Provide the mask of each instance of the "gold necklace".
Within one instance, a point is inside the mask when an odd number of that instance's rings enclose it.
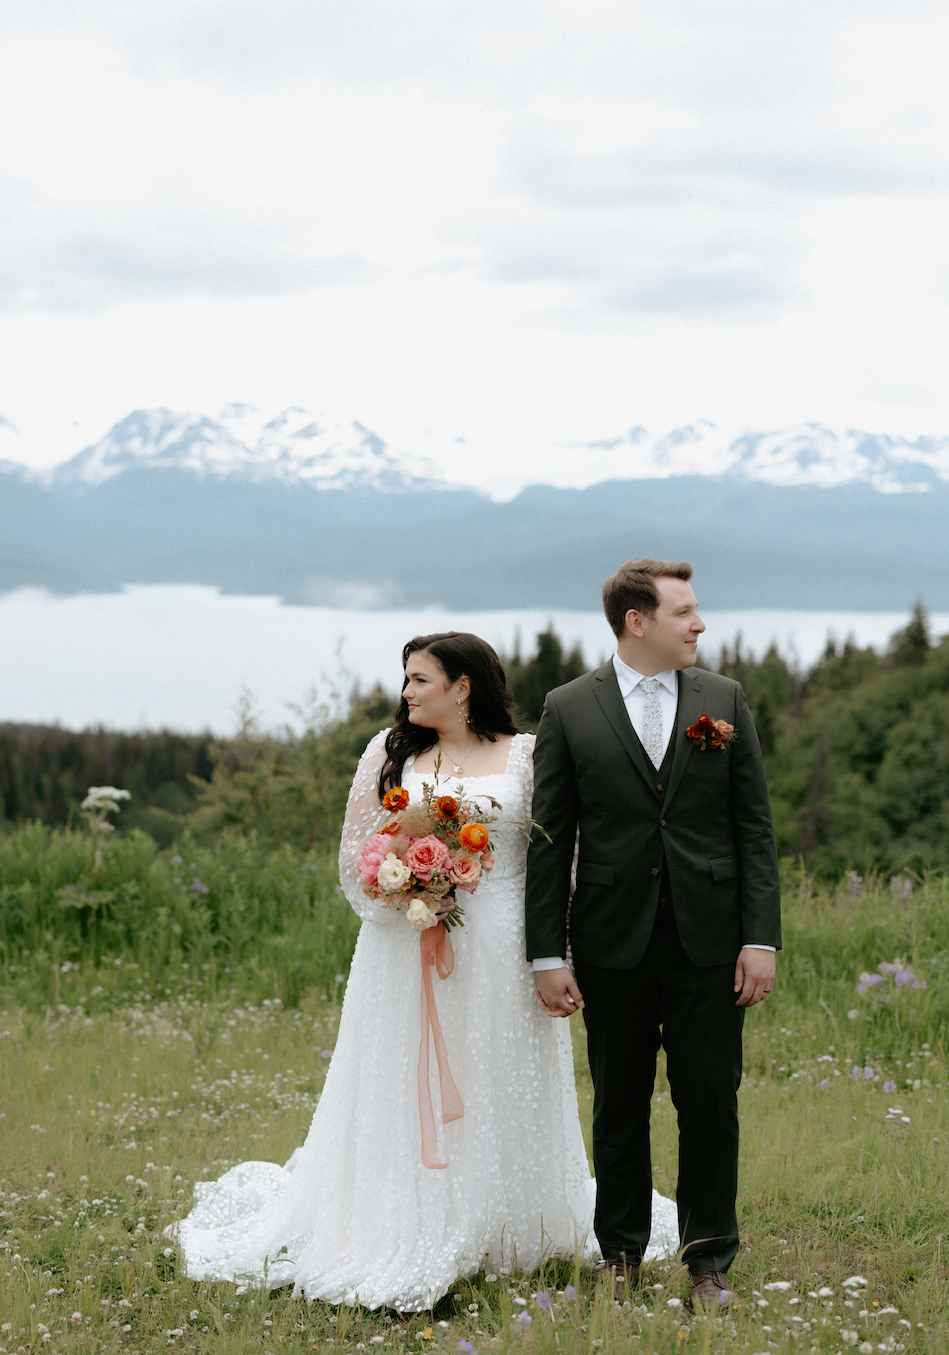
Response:
[[[449,760],[452,764],[453,772],[456,776],[461,776],[465,775],[465,767],[463,762],[456,762],[449,753]],[[472,751],[473,752],[480,746],[480,740],[477,740],[475,744],[470,747],[468,753],[464,754],[464,760],[466,762]],[[438,747],[448,753],[447,749],[441,740],[439,740]]]

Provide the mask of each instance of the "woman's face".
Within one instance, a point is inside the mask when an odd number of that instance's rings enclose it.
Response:
[[[450,684],[440,663],[430,654],[424,651],[416,651],[410,655],[405,672],[407,678],[402,693],[408,707],[408,718],[411,723],[424,727],[450,731],[457,727],[459,733],[466,730],[463,714],[467,708],[467,697],[470,690],[470,680],[463,674],[454,684]]]

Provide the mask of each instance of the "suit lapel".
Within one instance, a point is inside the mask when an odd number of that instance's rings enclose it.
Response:
[[[656,772],[632,726],[619,687],[612,659],[594,672],[594,695],[603,712],[625,750],[656,797]]]
[[[706,696],[706,686],[700,672],[693,670],[679,670],[679,696],[674,741],[674,757],[665,799],[665,807],[669,805],[678,787],[692,751],[692,745],[685,732],[702,715]]]

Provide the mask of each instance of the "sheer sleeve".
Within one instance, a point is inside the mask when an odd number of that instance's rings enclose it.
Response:
[[[371,740],[360,758],[349,795],[342,833],[339,857],[340,884],[344,895],[358,916],[364,921],[384,924],[401,916],[396,910],[382,908],[379,902],[368,897],[362,890],[356,869],[361,849],[367,838],[380,828],[388,816],[381,805],[378,792],[378,780],[385,758],[385,740],[388,730],[383,730]]]
[[[526,797],[528,806],[530,806],[533,794],[534,782],[534,773],[533,756],[536,739],[535,734],[517,734],[512,742],[508,762],[508,772],[515,774],[522,778],[526,787]]]

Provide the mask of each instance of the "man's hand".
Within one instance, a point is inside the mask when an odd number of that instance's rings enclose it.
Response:
[[[736,1005],[747,1007],[755,1004],[771,992],[774,986],[776,973],[776,957],[774,952],[752,947],[743,947],[737,959],[734,983],[734,990],[737,995]]]
[[[568,966],[555,969],[536,971],[534,975],[536,991],[543,1010],[551,1017],[565,1017],[582,1008],[585,1005]]]

